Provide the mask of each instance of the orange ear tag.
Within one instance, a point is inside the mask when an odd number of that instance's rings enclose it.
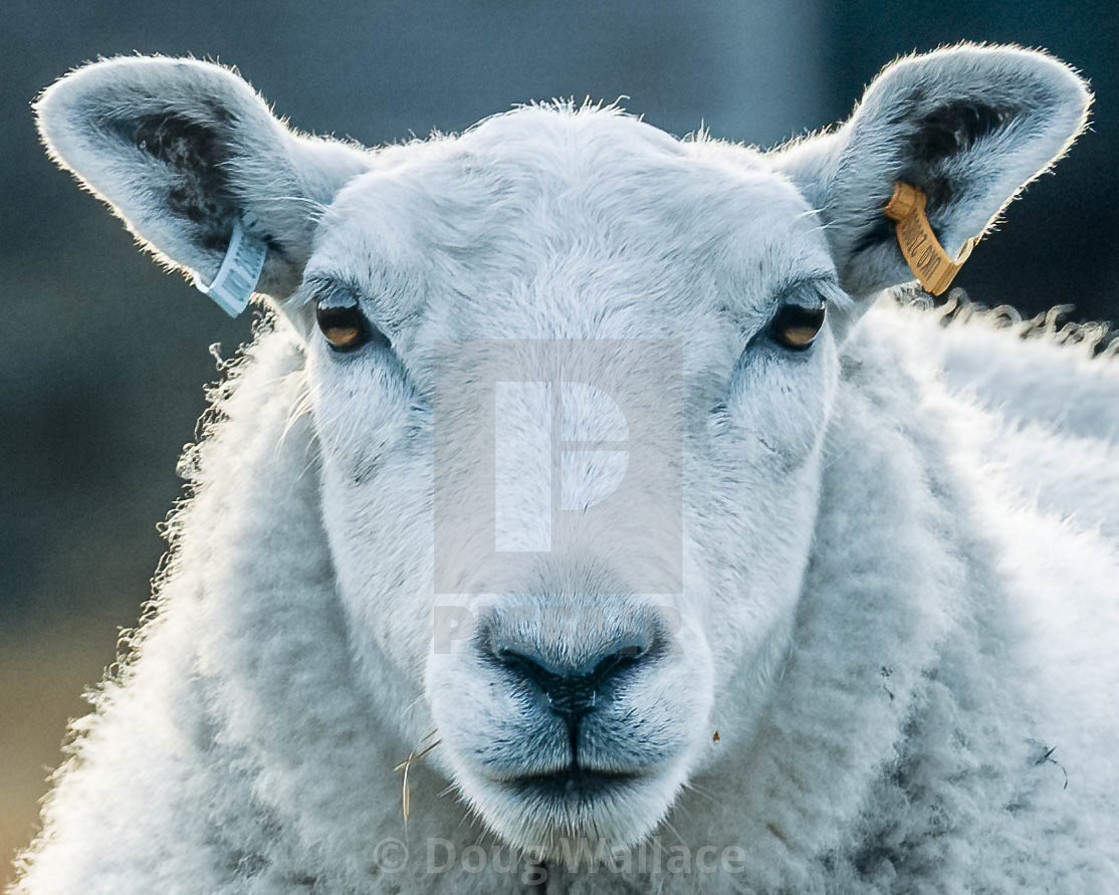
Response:
[[[945,292],[969,256],[980,237],[971,237],[965,243],[955,260],[951,259],[938,240],[925,213],[926,195],[921,189],[898,181],[895,186],[893,194],[885,209],[886,216],[897,222],[896,230],[899,246],[911,270],[926,291],[934,295],[939,295]]]

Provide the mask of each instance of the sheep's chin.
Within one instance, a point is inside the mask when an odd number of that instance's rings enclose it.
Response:
[[[496,834],[512,847],[545,859],[580,840],[596,845],[601,842],[611,849],[627,849],[635,846],[652,834],[671,808],[686,779],[681,762],[675,767],[662,769],[655,773],[591,780],[566,778],[561,774],[546,780],[497,781],[469,773],[458,775],[458,788],[474,810]]]

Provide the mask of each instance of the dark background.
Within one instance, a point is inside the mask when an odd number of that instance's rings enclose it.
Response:
[[[1119,266],[1119,87],[1116,58],[1119,4],[1091,3],[842,0],[668,2],[605,0],[593,3],[496,0],[378,0],[320,4],[283,0],[232,2],[79,2],[8,0],[0,17],[0,700],[0,885],[7,856],[30,835],[46,767],[55,764],[66,717],[82,711],[79,693],[113,657],[116,630],[134,623],[163,546],[154,527],[181,491],[174,464],[204,405],[202,385],[217,375],[208,345],[220,341],[225,357],[248,335],[248,320],[233,322],[179,278],[167,276],[136,250],[120,224],[46,160],[34,133],[29,103],[36,93],[70,68],[99,55],[130,53],[195,54],[234,64],[298,127],[353,137],[369,145],[463,127],[518,102],[561,96],[614,100],[678,136],[705,125],[718,137],[767,145],[845,117],[874,72],[898,54],[967,39],[1045,47],[1084,71],[1097,93],[1093,127],[1058,170],[1031,187],[998,234],[979,247],[958,280],[978,302],[1013,304],[1030,314],[1062,301],[1076,303],[1082,318],[1119,319],[1116,271]]]

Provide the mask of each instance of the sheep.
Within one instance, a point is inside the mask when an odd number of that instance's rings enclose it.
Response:
[[[49,154],[110,206],[158,261],[185,272],[233,314],[256,292],[267,310],[241,360],[215,392],[203,439],[184,456],[194,494],[173,516],[153,606],[83,720],[44,806],[42,832],[21,858],[13,893],[752,892],[756,893],[1119,892],[1114,639],[1118,623],[1113,426],[1075,423],[1077,401],[1106,395],[1113,361],[1067,362],[1074,348],[1045,347],[1062,389],[1014,388],[1030,343],[976,323],[950,327],[883,297],[914,278],[884,209],[901,184],[921,190],[931,230],[951,259],[987,229],[1008,201],[1066,151],[1085,126],[1090,93],[1074,71],[1042,51],[960,44],[884,68],[845,125],[765,152],[700,136],[681,141],[613,108],[533,105],[488,119],[466,133],[373,150],[293,132],[234,71],[191,59],[115,58],[84,66],[47,89],[35,107]],[[1000,371],[969,389],[962,345],[979,332]]]

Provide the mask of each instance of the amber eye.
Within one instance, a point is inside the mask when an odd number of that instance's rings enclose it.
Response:
[[[334,350],[341,352],[353,351],[372,341],[388,346],[388,339],[367,321],[357,305],[342,306],[316,306],[317,324],[327,341]]]
[[[796,304],[785,304],[780,308],[770,326],[771,337],[780,345],[791,350],[805,350],[811,346],[824,324],[826,313],[826,306],[822,301],[818,307],[806,307]]]

